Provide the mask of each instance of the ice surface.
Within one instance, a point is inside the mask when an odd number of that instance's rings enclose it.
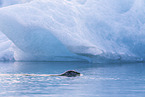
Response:
[[[14,61],[14,54],[12,50],[11,49],[12,43],[4,34],[0,32],[0,61]]]
[[[33,0],[0,0],[0,7],[4,7],[12,5],[25,3],[32,1]]]
[[[145,0],[83,0],[23,0],[14,0],[14,2],[7,0],[0,0],[0,31],[10,40],[8,41],[12,41],[14,45],[9,47],[14,54],[14,60],[37,61],[78,61],[87,60],[95,62],[105,62],[112,61],[116,62],[125,61],[144,61],[145,59],[145,11]],[[5,47],[0,45],[0,49]],[[4,55],[0,53],[1,57]]]

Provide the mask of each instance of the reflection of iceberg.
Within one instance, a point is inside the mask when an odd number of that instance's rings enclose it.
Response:
[[[145,1],[143,0],[118,0],[120,1],[112,0],[105,0],[101,1],[91,0],[30,0],[27,3],[26,0],[15,0],[17,4],[11,6],[7,1],[7,7],[3,7],[3,0],[0,0],[1,4],[0,13],[0,31],[4,34],[13,42],[15,46],[9,46],[14,53],[15,60],[26,60],[33,61],[31,60],[52,61],[71,61],[84,60],[84,59],[96,61],[96,62],[104,60],[106,61],[110,60],[129,61],[143,61],[145,57],[145,38],[144,40],[145,34]],[[2,53],[0,57],[3,57]],[[0,44],[0,48],[2,47]]]

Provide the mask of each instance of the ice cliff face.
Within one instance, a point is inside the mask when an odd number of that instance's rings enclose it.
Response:
[[[17,60],[34,61],[75,61],[90,60],[94,62],[104,62],[113,61],[117,62],[124,61],[144,61],[145,59],[145,11],[145,0],[90,0],[14,0],[14,2],[5,0],[0,0],[0,29],[2,36],[4,33],[5,39],[0,40],[11,42],[11,45],[6,43],[7,47],[0,44],[0,59],[5,55],[2,52],[1,48],[6,47],[8,53],[6,53],[8,57],[5,59],[9,60],[13,59]]]

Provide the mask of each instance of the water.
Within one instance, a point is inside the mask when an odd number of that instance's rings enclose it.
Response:
[[[144,97],[145,95],[145,63],[141,63],[119,64],[93,64],[82,62],[17,62],[13,63],[0,63],[0,73],[3,74],[27,73],[44,74],[60,74],[68,70],[75,70],[82,73],[83,75],[84,76],[76,77],[54,77],[26,76],[0,76],[0,97]]]

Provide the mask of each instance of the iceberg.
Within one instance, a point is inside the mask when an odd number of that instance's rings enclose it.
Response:
[[[0,32],[0,61],[14,61],[14,53],[11,49],[12,43],[4,34]]]
[[[0,0],[0,60],[5,60],[28,61],[87,61],[99,63],[102,62],[128,62],[145,61],[145,12],[145,0],[82,0],[13,0],[14,2],[6,0]]]

